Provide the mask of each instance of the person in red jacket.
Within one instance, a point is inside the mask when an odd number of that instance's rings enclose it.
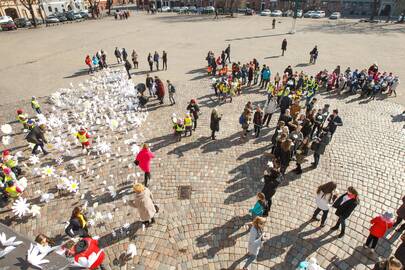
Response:
[[[160,104],[163,104],[164,102],[165,91],[163,82],[156,76],[154,81],[156,85],[156,92],[158,99],[160,102]]]
[[[66,250],[66,257],[73,257],[75,267],[78,266],[93,270],[98,268],[102,270],[106,269],[102,265],[105,255],[104,250],[100,249],[99,245],[98,240],[94,239],[90,237],[87,237],[82,239],[70,249]]]
[[[92,62],[92,61],[89,55],[87,55],[85,59],[85,64],[89,67],[88,74],[93,73]]]
[[[387,231],[389,229],[393,227],[393,214],[388,212],[386,212],[382,215],[380,215],[372,219],[371,222],[372,225],[370,229],[370,233],[368,237],[364,246],[366,248],[370,248],[373,253],[378,242],[379,238],[383,237]]]
[[[156,156],[149,150],[149,145],[145,143],[142,149],[137,155],[134,163],[145,173],[144,178],[144,186],[148,187],[148,179],[149,181],[151,177],[150,170],[150,166],[151,160]]]

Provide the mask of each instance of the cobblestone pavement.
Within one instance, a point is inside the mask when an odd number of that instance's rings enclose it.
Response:
[[[176,87],[176,106],[160,105],[153,99],[148,105],[149,116],[139,131],[156,154],[152,167],[151,190],[161,210],[155,224],[143,232],[136,212],[124,203],[120,194],[113,200],[103,186],[103,181],[112,181],[119,192],[124,191],[131,197],[130,187],[133,180],[126,179],[128,174],[140,172],[126,166],[120,158],[132,158],[128,150],[124,150],[120,157],[103,166],[99,178],[89,177],[84,179],[83,189],[91,192],[89,199],[90,203],[99,202],[99,211],[113,211],[114,219],[106,221],[91,229],[92,234],[101,236],[102,242],[107,252],[106,262],[113,269],[238,269],[246,253],[248,232],[244,224],[249,220],[248,211],[255,201],[255,194],[262,188],[261,178],[268,159],[263,153],[269,150],[271,137],[278,114],[274,115],[269,128],[265,128],[258,139],[240,140],[239,115],[246,102],[250,100],[256,105],[265,103],[265,93],[254,87],[243,91],[243,96],[235,97],[232,103],[218,104],[203,69],[192,71],[202,79],[187,81],[172,81]],[[377,259],[362,248],[368,234],[369,220],[375,215],[385,211],[395,211],[405,190],[404,153],[405,143],[403,125],[396,116],[405,109],[400,105],[381,100],[365,102],[350,96],[337,97],[320,92],[318,108],[328,102],[332,108],[338,108],[345,125],[339,128],[316,170],[310,169],[311,155],[303,167],[304,173],[298,177],[292,172],[287,174],[286,180],[276,193],[266,227],[268,237],[252,269],[295,269],[298,262],[314,254],[322,266],[328,269],[369,269]],[[316,223],[308,223],[314,208],[314,193],[318,185],[331,180],[336,181],[341,191],[351,184],[359,190],[361,203],[350,218],[346,236],[338,240],[337,234],[328,232],[330,226],[337,217],[330,213],[326,227],[319,229]],[[72,207],[80,201],[79,196],[62,196],[55,194],[56,198],[47,204],[42,204],[41,218],[20,220],[12,217],[7,207],[0,212],[1,221],[31,238],[41,231],[49,235],[61,237]],[[201,105],[202,113],[196,132],[176,143],[172,134],[170,116],[174,113],[182,115],[190,98],[196,98]],[[28,197],[38,203],[38,193],[34,191],[46,188],[55,193],[56,180],[35,178],[29,188]],[[217,141],[210,141],[209,119],[210,113],[215,106],[223,116]],[[398,234],[390,233],[388,238],[380,241],[377,248],[378,256],[387,257],[398,245]],[[191,200],[178,200],[178,186],[192,186]],[[127,262],[123,257],[129,243],[135,243],[139,254]],[[11,113],[21,104],[10,104],[3,107],[2,121],[13,119]],[[17,134],[13,150],[24,150],[24,156],[28,157],[29,152],[21,142],[22,134]],[[127,230],[120,230],[125,223],[131,224]],[[138,174],[135,180],[142,180],[142,175]]]

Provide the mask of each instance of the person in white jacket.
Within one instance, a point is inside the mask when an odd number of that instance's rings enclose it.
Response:
[[[273,115],[277,108],[277,98],[273,96],[272,96],[265,106],[264,112],[265,114],[262,122],[264,126],[269,127],[269,123]]]
[[[257,217],[252,221],[252,226],[250,230],[249,235],[248,250],[247,259],[244,266],[243,265],[243,270],[247,270],[249,265],[256,259],[263,242],[265,238],[264,232],[263,231],[266,220],[265,218],[261,217]]]
[[[331,203],[336,199],[335,191],[337,186],[335,182],[331,181],[319,186],[316,193],[316,202],[317,208],[314,212],[312,217],[310,221],[318,221],[320,220],[316,217],[322,210],[323,214],[322,215],[320,227],[324,227],[328,214]]]

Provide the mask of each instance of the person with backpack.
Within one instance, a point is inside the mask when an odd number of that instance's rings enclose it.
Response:
[[[193,131],[195,131],[197,127],[197,121],[199,117],[200,109],[195,99],[191,99],[190,103],[189,104],[186,109],[189,111],[193,118]]]
[[[259,192],[258,194],[257,192],[257,201],[255,204],[249,211],[251,214],[253,219],[258,216],[263,216],[263,215],[268,207],[267,206],[267,202],[263,193]]]
[[[173,84],[168,80],[167,79],[168,88],[169,98],[170,103],[171,101],[171,105],[177,104],[176,103],[174,97],[174,95],[176,91],[176,90]]]

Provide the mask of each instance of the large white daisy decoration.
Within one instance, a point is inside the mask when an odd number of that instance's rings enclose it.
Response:
[[[29,158],[29,162],[34,165],[40,162],[40,160],[38,156],[34,155],[33,155]]]
[[[11,134],[12,132],[12,126],[8,124],[5,124],[1,126],[1,131],[5,134]]]
[[[47,166],[43,168],[42,172],[43,176],[45,176],[49,177],[54,175],[55,171],[53,167],[51,166]]]
[[[70,180],[69,183],[68,187],[67,185],[67,190],[72,193],[76,193],[78,191],[79,187],[79,182],[76,180]]]
[[[14,214],[20,218],[30,213],[30,203],[27,202],[27,199],[23,198],[24,197],[20,197],[16,200],[15,200],[12,206],[12,210]]]
[[[8,136],[4,136],[3,135],[2,140],[3,145],[7,146],[7,145],[11,144],[13,140],[12,137],[7,135]]]
[[[99,151],[104,154],[108,152],[110,152],[111,148],[111,146],[108,142],[102,141],[104,142],[99,142],[97,145],[97,147],[98,151]]]

